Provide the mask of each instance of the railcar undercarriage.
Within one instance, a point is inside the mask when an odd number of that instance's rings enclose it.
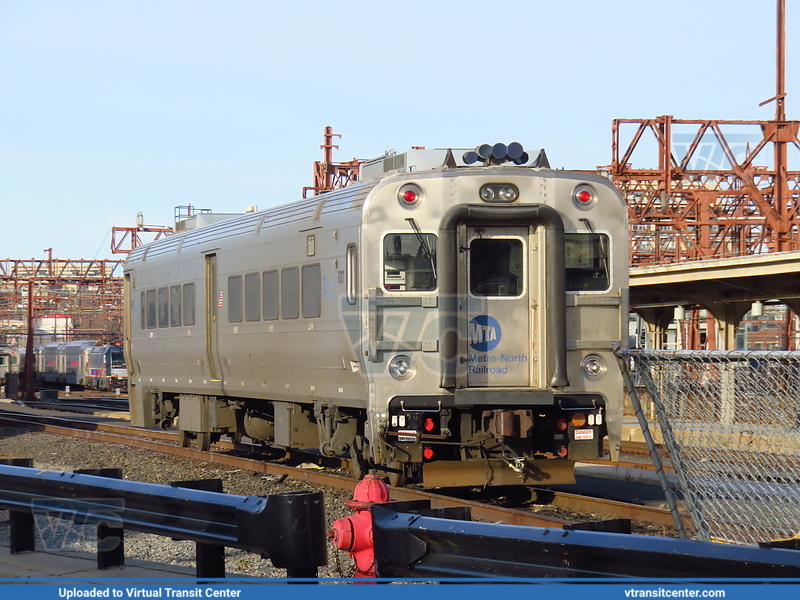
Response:
[[[416,481],[426,487],[491,486],[574,483],[574,460],[595,459],[602,455],[602,444],[606,431],[603,398],[594,396],[548,406],[443,407],[441,400],[421,399],[395,399],[389,404],[389,417],[379,430],[380,448],[371,448],[366,433],[366,412],[361,409],[330,406],[322,401],[310,404],[197,395],[156,393],[155,422],[166,430],[178,424],[180,445],[188,447],[195,438],[202,451],[226,435],[236,443],[244,436],[268,446],[286,449],[317,448],[324,457],[349,457],[352,473],[361,478],[372,468],[384,471],[394,486]]]

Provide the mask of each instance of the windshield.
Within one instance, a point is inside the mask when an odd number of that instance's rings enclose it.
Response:
[[[600,291],[608,289],[610,282],[608,262],[608,248],[609,242],[607,234],[585,233],[567,233],[565,239],[566,291]]]
[[[121,350],[112,350],[111,353],[111,368],[125,368],[126,366],[123,353]]]
[[[383,251],[384,273],[384,289],[391,291],[427,291],[436,289],[436,276],[435,272],[436,254],[436,236],[432,234],[400,233],[391,233],[384,238]]]

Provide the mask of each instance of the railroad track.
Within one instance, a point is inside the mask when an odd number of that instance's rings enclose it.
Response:
[[[347,469],[349,461],[302,453],[287,456],[291,460],[316,463],[328,470],[309,469],[264,461],[265,455],[274,457],[275,453],[257,446],[220,441],[215,446],[214,451],[203,451],[178,446],[178,435],[174,432],[136,428],[132,426],[80,419],[32,414],[0,409],[0,426],[25,428],[52,434],[71,436],[99,442],[120,444],[169,454],[266,475],[285,476],[312,484],[329,486],[352,491],[357,483],[355,479],[329,469]],[[469,505],[474,519],[489,522],[531,526],[560,528],[571,521],[518,509],[492,505],[410,488],[391,488],[391,496],[394,501],[429,500],[433,509]],[[548,490],[549,505],[610,518],[626,518],[660,527],[673,527],[673,521],[670,512],[663,509]],[[531,489],[531,494],[542,495],[542,490]]]
[[[61,399],[50,401],[26,401],[25,405],[30,408],[45,410],[56,410],[68,412],[75,412],[82,413],[87,412],[91,413],[97,411],[117,411],[121,412],[129,410],[128,400],[110,397],[93,399],[87,396],[87,398]]]

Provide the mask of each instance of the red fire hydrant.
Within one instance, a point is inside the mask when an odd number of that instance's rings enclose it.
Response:
[[[329,536],[339,550],[347,550],[355,562],[354,578],[372,578],[376,577],[372,522],[370,506],[377,503],[385,503],[390,501],[388,487],[378,475],[370,474],[357,484],[352,499],[344,502],[345,506],[354,510],[355,514],[350,517],[340,518],[333,522]]]

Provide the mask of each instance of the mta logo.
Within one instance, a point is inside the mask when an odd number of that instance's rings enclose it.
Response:
[[[491,351],[500,343],[502,332],[500,325],[497,320],[488,315],[479,315],[472,319],[469,324],[469,344],[475,351],[484,352]]]

